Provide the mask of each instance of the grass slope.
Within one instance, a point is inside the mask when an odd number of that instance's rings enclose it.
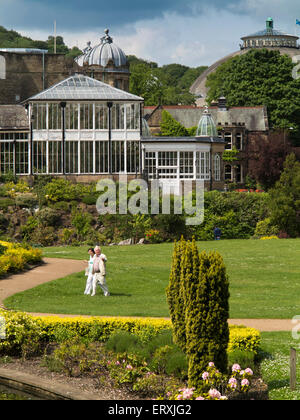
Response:
[[[100,289],[95,297],[83,295],[86,279],[83,272],[45,284],[6,299],[5,304],[8,308],[36,312],[96,315],[169,317],[165,294],[165,289],[168,283],[173,248],[173,244],[161,244],[157,245],[118,247],[106,247],[102,250],[108,257],[108,271],[107,280],[112,296],[105,298]],[[299,285],[300,265],[300,239],[293,240],[232,240],[205,242],[198,242],[199,249],[208,251],[215,250],[219,251],[224,259],[230,279],[230,318],[291,318],[300,313]],[[44,257],[87,259],[87,247],[44,248]]]

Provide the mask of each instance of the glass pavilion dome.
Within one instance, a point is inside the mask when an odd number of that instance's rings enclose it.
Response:
[[[205,107],[205,110],[199,122],[198,127],[196,133],[196,137],[218,137],[218,134],[216,126],[214,121],[208,109],[208,107]]]

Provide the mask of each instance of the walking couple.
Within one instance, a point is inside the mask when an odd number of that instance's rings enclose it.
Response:
[[[88,262],[88,268],[86,273],[87,277],[86,288],[84,294],[87,295],[91,294],[91,296],[95,296],[96,292],[96,287],[98,283],[106,297],[110,295],[107,285],[106,280],[106,265],[107,259],[105,255],[101,253],[101,249],[98,245],[94,249],[90,248],[88,251],[90,258]]]

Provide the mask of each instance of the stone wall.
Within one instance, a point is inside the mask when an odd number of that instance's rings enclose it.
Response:
[[[23,101],[49,87],[63,80],[76,72],[79,68],[72,58],[70,59],[61,54],[45,54],[43,64],[43,54],[28,54],[4,52],[0,52],[1,61],[3,67],[3,59],[5,59],[5,79],[0,78],[0,104],[15,104]]]

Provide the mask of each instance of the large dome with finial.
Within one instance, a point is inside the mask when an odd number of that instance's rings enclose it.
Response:
[[[83,55],[79,57],[77,61],[79,65],[85,65],[92,66],[96,65],[104,68],[108,66],[109,63],[111,63],[118,68],[127,66],[127,59],[126,55],[121,48],[114,44],[112,39],[109,34],[109,29],[105,29],[105,36],[101,38],[101,42],[93,48],[88,43],[88,47],[84,50]]]

